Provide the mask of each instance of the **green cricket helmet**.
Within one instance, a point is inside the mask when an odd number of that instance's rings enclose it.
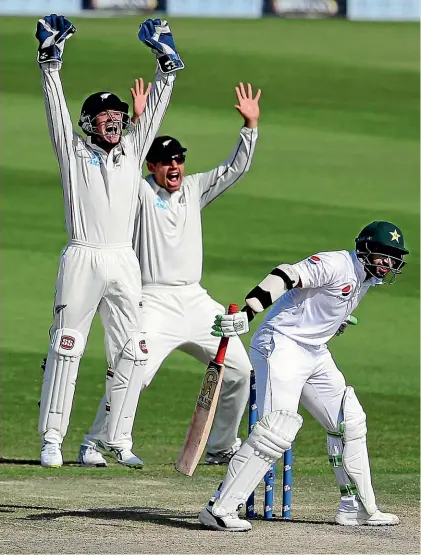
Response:
[[[410,252],[405,248],[403,234],[399,227],[390,222],[384,221],[374,221],[363,228],[355,240],[356,244],[356,252],[357,256],[364,265],[367,273],[383,281],[390,284],[394,282],[397,274],[401,273],[403,268],[406,263],[402,258]],[[384,264],[373,264],[374,258],[380,258],[384,259]]]

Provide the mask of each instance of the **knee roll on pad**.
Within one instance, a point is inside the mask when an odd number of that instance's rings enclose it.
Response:
[[[303,419],[299,414],[288,410],[283,410],[271,412],[262,418],[254,427],[247,441],[251,447],[255,450],[256,454],[265,456],[275,460],[282,456],[283,452],[289,449],[297,434],[302,425]]]
[[[345,391],[342,405],[343,417],[343,436],[344,442],[351,441],[356,439],[365,437],[367,433],[366,420],[366,416],[353,388],[348,386]]]
[[[56,330],[52,338],[46,364],[43,382],[40,407],[39,432],[44,433],[48,430],[53,429],[58,430],[63,437],[67,431],[80,359],[85,347],[85,339],[79,331],[69,328],[61,328]]]
[[[60,356],[69,357],[81,357],[85,347],[85,341],[83,336],[79,331],[67,328],[56,329],[51,342],[51,347],[54,352]]]
[[[135,365],[139,365],[143,363],[147,360],[148,356],[148,351],[146,341],[146,334],[140,332],[134,334],[127,342],[122,351],[121,358],[133,361]]]

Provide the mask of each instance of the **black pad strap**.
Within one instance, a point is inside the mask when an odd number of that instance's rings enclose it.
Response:
[[[250,298],[257,298],[261,304],[263,308],[264,309],[265,309],[272,305],[272,300],[271,296],[269,292],[264,290],[259,286],[257,286],[252,290],[250,291],[246,297],[246,300]]]
[[[286,273],[282,270],[277,267],[270,272],[271,275],[274,275],[282,279],[285,283],[287,289],[290,290],[294,288],[294,283]]]

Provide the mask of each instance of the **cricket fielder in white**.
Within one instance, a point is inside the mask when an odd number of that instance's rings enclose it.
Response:
[[[251,318],[276,302],[252,338],[250,349],[251,361],[256,374],[257,401],[260,420],[253,429],[248,439],[230,461],[226,477],[209,503],[199,515],[200,522],[214,529],[233,531],[246,531],[252,528],[249,522],[238,517],[238,512],[267,471],[290,447],[302,425],[302,417],[297,413],[300,402],[327,431],[327,448],[342,495],[335,520],[339,525],[393,525],[399,522],[398,516],[378,511],[372,484],[366,440],[366,416],[353,388],[345,384],[344,376],[337,367],[326,344],[339,330],[371,286],[386,282],[393,282],[404,266],[403,256],[407,254],[401,230],[393,224],[385,221],[375,221],[365,227],[357,237],[355,251],[320,252],[296,264],[281,264],[247,295],[245,308],[238,314],[218,316],[213,329],[216,335],[229,337],[248,332]]]
[[[39,432],[42,436],[41,465],[49,467],[62,466],[61,444],[67,431],[80,359],[83,354],[93,318],[98,310],[113,352],[110,362],[114,375],[110,385],[110,409],[106,440],[112,445],[131,425],[135,413],[142,369],[147,359],[147,349],[141,321],[141,279],[139,266],[132,244],[142,163],[164,116],[172,91],[175,70],[183,68],[166,21],[148,19],[140,26],[139,39],[153,49],[158,59],[158,68],[153,89],[140,90],[138,101],[142,115],[124,137],[123,130],[131,126],[127,105],[109,91],[92,94],[83,105],[79,124],[88,136],[86,140],[74,132],[63,92],[59,73],[65,41],[75,33],[75,27],[64,17],[53,14],[38,21],[36,36],[40,43],[38,51],[49,131],[60,169],[69,242],[61,256],[54,305],[54,320],[50,333],[51,339],[43,381],[40,406]]]
[[[241,83],[236,89],[238,102],[236,108],[244,120],[237,143],[228,159],[211,171],[185,176],[185,150],[177,139],[167,136],[156,138],[146,158],[150,176],[141,181],[139,211],[134,241],[142,272],[144,323],[148,336],[149,359],[146,367],[142,368],[142,390],[147,387],[167,356],[176,349],[183,351],[200,361],[205,367],[216,354],[219,340],[208,333],[216,315],[225,309],[219,303],[212,299],[200,285],[203,253],[201,218],[201,210],[235,184],[249,170],[257,138],[260,90],[253,96],[252,86]],[[237,437],[239,425],[248,399],[251,365],[240,338],[236,337],[229,344],[225,360],[225,373],[212,431],[207,444],[206,462],[210,464],[225,464],[242,443]],[[81,447],[79,459],[84,465],[94,465],[98,460],[97,446],[105,455],[112,452],[106,444],[107,417],[106,408],[107,398],[103,397],[95,421]],[[132,449],[132,437],[128,433],[115,439],[114,456],[122,463],[120,452]],[[135,457],[126,459],[128,466],[142,466],[142,461]]]

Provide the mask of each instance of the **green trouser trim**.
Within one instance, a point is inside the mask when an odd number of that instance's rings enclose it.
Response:
[[[349,496],[353,495],[357,495],[358,493],[356,486],[353,484],[346,484],[340,486],[340,491],[341,495],[345,495]]]
[[[342,467],[343,465],[343,456],[341,455],[330,455],[329,458],[329,462],[335,467]]]

